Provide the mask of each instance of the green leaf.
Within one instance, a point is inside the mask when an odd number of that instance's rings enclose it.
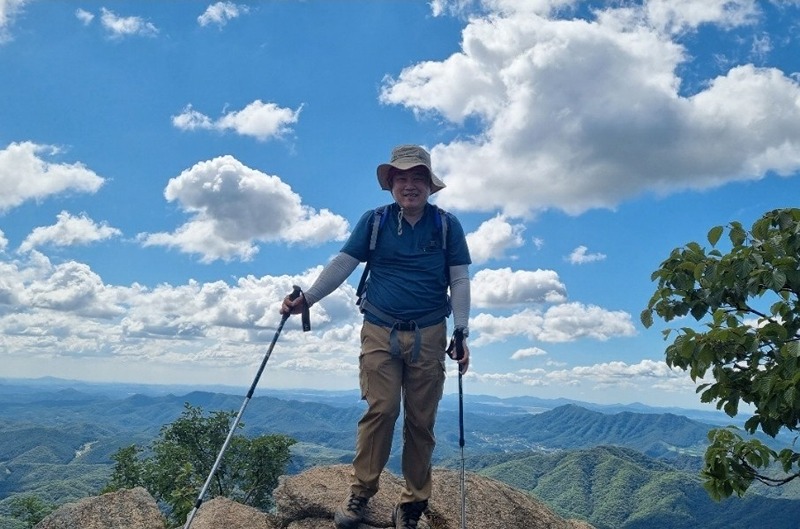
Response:
[[[700,302],[694,303],[691,309],[691,313],[695,320],[699,321],[706,315],[708,308],[709,308],[707,304]]]
[[[712,246],[715,246],[719,240],[723,232],[723,226],[717,226],[713,228],[708,232],[707,238],[709,242]]]
[[[693,272],[694,279],[699,282],[703,277],[704,272],[706,271],[707,266],[705,262],[702,262],[695,265]]]
[[[652,326],[653,322],[653,316],[651,310],[646,309],[641,312],[640,316],[640,320],[645,327],[648,328]]]
[[[755,222],[752,227],[752,233],[755,238],[759,240],[767,240],[770,226],[771,223],[769,217],[763,217]]]
[[[772,290],[778,291],[782,289],[786,283],[787,278],[785,273],[780,270],[776,269],[777,270],[773,270],[772,275],[771,286]]]
[[[746,232],[739,223],[735,222],[732,225],[729,235],[731,241],[736,248],[742,245],[746,239]]]

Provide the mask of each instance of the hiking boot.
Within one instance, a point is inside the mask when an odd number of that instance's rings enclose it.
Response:
[[[363,519],[365,508],[369,498],[355,495],[351,492],[348,497],[336,509],[334,515],[334,522],[337,529],[355,529]]]
[[[416,529],[418,524],[419,519],[422,513],[426,510],[428,502],[426,501],[419,501],[421,502],[401,503],[396,506],[392,517],[393,527],[396,529]]]

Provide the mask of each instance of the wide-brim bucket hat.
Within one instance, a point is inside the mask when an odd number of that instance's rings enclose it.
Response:
[[[379,165],[377,169],[377,178],[382,189],[385,190],[391,190],[391,186],[389,180],[389,174],[391,169],[406,170],[419,166],[423,166],[427,168],[430,175],[431,183],[431,194],[435,193],[447,186],[443,182],[432,170],[430,154],[426,150],[419,146],[415,145],[401,145],[396,147],[392,150],[390,162]]]

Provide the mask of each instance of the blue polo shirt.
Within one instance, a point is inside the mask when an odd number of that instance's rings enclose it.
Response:
[[[447,302],[448,278],[445,267],[470,264],[471,260],[462,226],[454,215],[447,213],[447,256],[442,247],[442,230],[435,205],[427,204],[422,217],[413,227],[403,218],[402,233],[398,234],[398,220],[399,206],[394,202],[383,212],[386,217],[379,232],[375,249],[370,257],[369,245],[375,212],[371,210],[362,215],[341,251],[363,262],[370,260],[370,274],[366,284],[366,296],[370,303],[386,313],[402,321],[416,320],[442,308]],[[364,318],[374,323],[380,323],[367,313]]]

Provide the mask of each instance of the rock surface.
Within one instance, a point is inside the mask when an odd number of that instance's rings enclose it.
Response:
[[[277,507],[276,512],[267,514],[224,498],[215,498],[204,502],[193,520],[192,529],[307,529],[333,528],[333,510],[347,496],[350,465],[337,465],[312,468],[298,475],[284,476],[274,494]],[[473,529],[594,529],[588,522],[561,518],[532,496],[492,479],[468,472],[465,477],[466,491],[466,526]],[[138,488],[83,500],[75,504],[65,505],[37,525],[35,529],[164,529],[155,501],[144,489]],[[461,529],[461,502],[460,473],[452,470],[434,469],[434,488],[428,511],[419,523],[419,529]],[[374,529],[391,527],[391,514],[402,487],[401,479],[385,471],[381,478],[381,490],[368,504],[364,522],[358,529]]]
[[[162,515],[153,497],[142,487],[132,489],[122,490],[95,497],[85,498],[77,502],[65,504],[38,523],[34,529],[163,529],[165,525]]]

